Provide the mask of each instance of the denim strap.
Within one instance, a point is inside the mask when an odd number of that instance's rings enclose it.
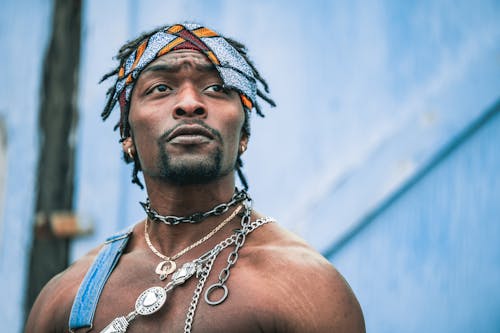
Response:
[[[103,288],[112,271],[116,265],[127,243],[132,232],[133,227],[129,227],[126,231],[122,231],[106,239],[104,246],[99,252],[90,268],[87,272],[80,286],[73,303],[69,321],[69,327],[70,331],[86,327],[92,329],[93,320],[98,301]]]

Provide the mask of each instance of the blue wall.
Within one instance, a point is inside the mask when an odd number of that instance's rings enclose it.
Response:
[[[356,233],[346,244],[329,257],[345,276],[358,296],[364,310],[368,332],[500,332],[500,190],[500,102],[494,110],[490,110],[491,116],[474,133],[466,132],[467,137],[450,151],[445,150],[435,165],[421,178],[374,217],[366,221],[366,226]]]
[[[279,222],[302,236],[320,251],[327,253],[353,286],[363,306],[370,332],[405,332],[422,331],[467,332],[470,324],[485,325],[485,331],[496,327],[494,312],[500,313],[498,289],[491,282],[498,279],[498,251],[491,244],[500,238],[493,219],[498,217],[498,152],[493,144],[498,141],[498,115],[487,122],[481,130],[457,146],[454,151],[405,192],[400,192],[431,164],[500,98],[500,4],[496,0],[464,1],[449,0],[409,2],[396,1],[258,0],[253,1],[157,0],[83,0],[83,27],[78,99],[79,111],[75,181],[75,213],[93,223],[93,233],[73,240],[71,246],[73,260],[101,242],[106,235],[144,217],[138,202],[146,195],[129,182],[131,170],[122,161],[117,132],[112,131],[118,112],[105,124],[99,118],[108,84],[98,85],[99,78],[116,64],[111,59],[123,42],[141,32],[166,23],[189,20],[206,24],[247,44],[252,59],[269,83],[278,108],[264,108],[266,119],[252,119],[252,137],[245,158],[245,170],[257,210],[278,218]],[[32,229],[37,153],[40,142],[37,133],[38,97],[43,58],[50,30],[51,0],[1,0],[0,35],[2,75],[0,94],[0,113],[7,126],[7,162],[5,192],[0,228],[0,296],[0,320],[9,332],[20,332],[26,273]]]
[[[0,55],[1,78],[0,83],[0,115],[6,123],[7,147],[7,161],[6,170],[0,171],[6,174],[5,188],[0,189],[4,194],[5,201],[0,203],[3,207],[3,213],[0,217],[0,316],[1,330],[7,332],[20,332],[24,316],[23,311],[24,303],[25,285],[33,227],[35,183],[38,147],[41,143],[38,136],[38,117],[40,84],[43,66],[43,58],[48,41],[50,30],[52,1],[15,0],[17,1],[0,1],[0,44],[2,48]]]

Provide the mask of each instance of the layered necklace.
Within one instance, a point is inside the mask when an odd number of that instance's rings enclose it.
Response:
[[[189,251],[194,248],[208,240],[233,219],[242,209],[242,204],[233,211],[231,215],[224,220],[205,236],[182,250],[174,255],[170,257],[166,256],[157,250],[152,243],[149,236],[148,229],[148,219],[146,219],[145,224],[145,231],[144,229],[145,240],[148,246],[153,253],[163,260],[156,266],[155,273],[159,275],[160,280],[165,280],[167,276],[175,271],[177,267],[175,261],[176,260]]]
[[[146,202],[140,202],[147,215],[150,220],[156,222],[160,222],[169,225],[176,225],[182,223],[197,223],[201,221],[210,216],[219,216],[227,212],[230,207],[244,200],[248,199],[248,196],[245,190],[241,190],[235,189],[234,194],[229,202],[220,204],[214,207],[210,210],[206,212],[198,212],[188,216],[183,216],[161,215],[154,209],[151,206],[149,198],[147,198]]]
[[[228,290],[226,283],[230,275],[230,269],[237,263],[239,251],[244,244],[248,234],[267,223],[276,221],[269,217],[257,219],[254,223],[250,221],[251,207],[251,200],[244,191],[236,192],[231,201],[217,206],[213,209],[205,213],[200,213],[205,217],[224,214],[231,206],[242,200],[242,204],[234,210],[231,215],[205,236],[193,244],[171,257],[163,256],[151,243],[147,230],[147,219],[145,223],[145,240],[152,252],[164,260],[156,267],[161,280],[165,280],[169,274],[173,273],[168,283],[164,286],[157,286],[151,287],[142,292],[136,300],[134,310],[125,315],[117,317],[100,332],[103,333],[125,333],[131,322],[138,317],[150,315],[160,310],[164,305],[169,294],[176,287],[183,284],[194,276],[199,279],[189,306],[185,322],[184,333],[191,332],[194,317],[198,302],[214,263],[218,255],[226,248],[234,244],[234,249],[229,253],[226,265],[219,274],[218,281],[210,286],[205,290],[204,299],[207,304],[215,306],[224,302],[228,296]],[[190,250],[201,244],[210,238],[234,218],[243,207],[244,209],[239,228],[234,230],[233,234],[217,244],[213,248],[194,260],[183,264],[181,268],[176,269],[175,260]],[[192,215],[188,217],[180,217],[174,216],[176,223],[168,215],[170,225],[184,222],[193,223]],[[215,300],[211,295],[217,290],[222,290],[222,296]],[[151,220],[168,223],[162,219],[151,218],[144,204],[142,204]],[[214,209],[218,207],[225,211],[217,215]],[[235,200],[238,195],[243,196]]]

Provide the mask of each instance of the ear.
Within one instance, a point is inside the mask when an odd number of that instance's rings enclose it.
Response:
[[[248,145],[249,137],[245,130],[244,129],[241,133],[241,136],[239,144],[238,152],[240,156],[247,150]]]
[[[128,163],[132,162],[135,160],[135,156],[136,152],[134,143],[131,137],[126,137],[122,142],[122,147],[124,155],[125,161]]]

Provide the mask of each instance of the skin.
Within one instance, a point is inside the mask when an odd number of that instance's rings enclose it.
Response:
[[[154,61],[141,74],[134,88],[129,118],[133,135],[122,143],[125,152],[129,149],[139,157],[152,206],[162,215],[187,215],[199,211],[205,211],[231,198],[235,184],[234,166],[237,157],[247,144],[248,137],[242,129],[245,115],[237,92],[223,90],[221,80],[204,55],[195,51],[183,50],[170,53]],[[193,332],[365,332],[363,316],[358,302],[345,280],[328,261],[299,238],[274,223],[270,223],[258,228],[248,236],[228,281],[229,297],[219,306],[210,306],[200,299],[193,325]],[[99,332],[115,317],[126,314],[132,310],[138,295],[147,288],[164,285],[153,271],[161,260],[152,253],[144,239],[144,220],[136,225],[126,250],[105,286],[98,304],[92,332]],[[43,289],[33,307],[26,326],[26,332],[66,332],[71,306],[81,281],[100,249],[96,248],[63,272],[53,278]],[[150,332],[183,331],[186,313],[198,279],[191,279],[168,296],[166,305],[154,315],[137,318],[126,332]],[[210,217],[197,225],[185,224],[174,226],[151,223],[149,233],[154,246],[163,254],[173,255],[204,236],[232,212],[232,207],[224,216]],[[218,150],[221,154],[218,172],[213,179],[193,184],[180,184],[166,175],[160,164],[161,155],[168,155],[174,167],[191,168],[214,165],[213,156]],[[235,217],[232,221],[206,242],[188,252],[176,261],[178,268],[185,262],[193,260],[230,235],[239,224],[240,217]],[[227,256],[234,247],[229,247],[220,254],[205,285],[205,289],[217,281],[219,272],[226,266]],[[192,130],[201,122],[219,135],[206,136]],[[165,134],[180,124],[188,134],[165,138]],[[252,221],[262,216],[258,212],[252,211]]]

